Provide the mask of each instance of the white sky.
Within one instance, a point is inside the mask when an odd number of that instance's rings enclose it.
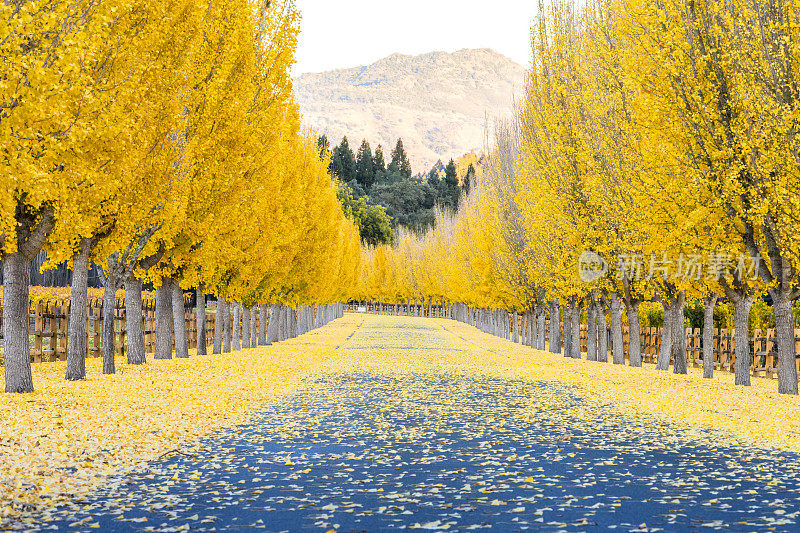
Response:
[[[296,74],[324,71],[370,64],[395,52],[414,55],[435,51],[453,52],[465,48],[491,48],[528,68],[530,57],[529,47],[530,27],[537,10],[537,0],[494,0],[490,1],[464,0],[297,0],[297,4],[303,14],[302,32],[297,57]]]

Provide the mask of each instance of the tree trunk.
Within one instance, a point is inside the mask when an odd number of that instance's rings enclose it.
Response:
[[[587,321],[588,325],[587,330],[587,361],[598,361],[597,346],[597,306],[592,299],[587,300]]]
[[[574,304],[571,312],[572,324],[571,330],[572,338],[571,354],[572,358],[580,359],[581,357],[580,327],[581,309],[580,305]]]
[[[172,332],[173,326],[171,288],[170,278],[163,278],[161,286],[156,289],[156,334],[154,355],[154,359],[172,359]]]
[[[529,322],[527,331],[528,339],[527,346],[532,349],[536,349],[537,328],[537,324],[535,312],[532,310],[528,312],[528,322]]]
[[[267,322],[268,320],[267,305],[262,303],[258,305],[259,313],[259,318],[258,345],[262,346],[268,344],[267,337]]]
[[[608,334],[606,312],[604,304],[597,304],[596,307],[597,320],[598,336],[598,361],[603,363],[608,362]]]
[[[255,349],[258,345],[257,325],[258,313],[259,309],[257,305],[250,307],[250,347]]]
[[[3,325],[4,347],[5,393],[21,393],[34,391],[30,361],[29,321],[29,277],[31,262],[24,254],[19,252],[4,255],[3,262]]]
[[[714,367],[714,360],[713,339],[714,331],[713,316],[714,310],[717,300],[717,295],[713,293],[704,297],[703,303],[704,307],[704,315],[703,336],[702,340],[703,348],[703,377],[709,379],[713,377]]]
[[[560,353],[561,349],[560,342],[560,328],[561,324],[560,313],[560,308],[557,302],[550,302],[550,318],[549,351],[552,353]]]
[[[115,299],[117,287],[117,276],[115,268],[110,268],[106,277],[106,284],[104,289],[103,304],[102,343],[103,374],[115,374]]]
[[[688,374],[685,323],[684,313],[685,305],[685,291],[680,291],[673,312],[672,353],[674,364],[673,370],[675,374]]]
[[[276,333],[275,342],[283,342],[286,338],[286,319],[285,306],[281,304],[274,309],[275,313],[276,325]]]
[[[289,314],[290,338],[296,338],[298,335],[298,328],[299,324],[298,319],[298,314],[297,310],[293,308],[289,308]]]
[[[223,330],[222,353],[230,353],[232,349],[232,330],[231,315],[230,304],[226,299],[222,310],[223,314]]]
[[[292,338],[292,317],[290,316],[292,313],[290,306],[283,306],[282,311],[281,341],[288,340]]]
[[[751,307],[753,303],[753,297],[749,295],[740,296],[734,300],[734,332],[735,354],[735,385],[750,386],[750,371],[751,357],[749,345],[749,316]]]
[[[520,343],[528,347],[529,343],[529,336],[528,332],[529,322],[529,312],[525,311],[521,316],[522,320],[522,325],[520,331]]]
[[[250,329],[251,325],[251,310],[249,307],[242,305],[242,349],[250,349],[251,331]]]
[[[298,336],[305,333],[305,306],[299,305],[296,310],[296,332]],[[381,314],[381,308],[380,304],[375,304],[374,310],[374,314],[379,315]]]
[[[657,370],[669,370],[672,341],[673,323],[673,311],[672,298],[664,296],[662,304],[664,308],[664,318],[659,353],[656,366]]]
[[[538,315],[538,344],[537,348],[542,351],[546,350],[546,320],[545,311],[544,307],[540,307]]]
[[[772,293],[776,327],[776,332],[778,356],[778,389],[780,394],[798,394],[798,385],[795,348],[794,319],[792,313],[792,305],[790,293],[786,290],[774,289]]]
[[[189,358],[184,302],[183,291],[177,279],[172,279],[171,284],[172,310],[174,324],[175,354],[177,358]]]
[[[268,328],[267,327],[266,345],[270,345],[275,342],[278,342],[280,318],[279,306],[273,304],[270,308]]]
[[[146,364],[146,354],[144,340],[142,301],[142,281],[131,274],[125,282],[126,329],[127,357],[128,364],[135,365]]]
[[[277,336],[278,341],[283,342],[289,338],[288,309],[287,305],[281,305],[278,310],[278,338]]]
[[[519,343],[520,338],[519,335],[519,327],[518,323],[519,317],[518,313],[515,310],[512,315],[512,341],[515,343]]]
[[[612,338],[612,358],[614,364],[625,365],[624,350],[624,341],[622,319],[622,302],[616,294],[613,294],[611,298],[610,315]]]
[[[207,337],[206,334],[206,297],[200,286],[196,290],[196,319],[197,341],[197,355],[207,355],[206,344]]]
[[[231,350],[235,352],[242,350],[241,341],[241,306],[238,302],[233,304],[232,339],[232,343]]]
[[[625,304],[628,317],[629,333],[629,365],[632,367],[642,367],[640,326],[639,323],[639,302],[630,302]]]
[[[225,300],[224,296],[220,295],[217,299],[216,310],[214,325],[213,354],[221,354],[222,350],[224,333],[224,316],[223,311]]]
[[[72,282],[68,333],[67,356],[67,365],[65,379],[70,381],[84,379],[86,374],[85,362],[87,353],[87,313],[89,257],[91,252],[91,239],[82,239],[80,245],[80,252],[73,257],[73,278]]]
[[[572,351],[572,337],[571,335],[572,311],[570,307],[565,306],[563,312],[563,351],[564,357],[571,357]]]
[[[292,338],[292,316],[291,318],[292,311],[289,306],[284,306],[282,310],[282,314],[283,318],[282,323],[282,329],[281,340],[287,340]]]

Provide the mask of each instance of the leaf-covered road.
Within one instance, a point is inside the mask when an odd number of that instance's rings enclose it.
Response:
[[[76,530],[155,531],[246,529],[257,528],[269,531],[375,531],[414,528],[457,531],[579,530],[666,531],[707,529],[796,531],[800,504],[798,453],[735,446],[731,440],[708,430],[681,428],[645,415],[632,416],[589,400],[585,392],[573,385],[533,380],[519,380],[459,371],[459,361],[485,349],[437,322],[371,317],[354,330],[354,334],[337,348],[342,357],[360,361],[348,371],[326,372],[308,378],[293,396],[265,407],[247,423],[210,434],[189,451],[173,454],[138,474],[128,476],[92,499],[56,512],[50,525]],[[411,368],[377,369],[369,362],[391,352],[393,358],[423,359],[434,350],[437,362]]]

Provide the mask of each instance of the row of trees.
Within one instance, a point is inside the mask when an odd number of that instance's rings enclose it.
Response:
[[[433,168],[427,176],[418,177],[412,175],[412,169],[401,138],[398,140],[387,166],[380,144],[373,153],[369,142],[365,139],[355,155],[351,149],[347,137],[331,151],[330,173],[342,181],[340,198],[345,206],[350,205],[359,216],[362,239],[369,245],[393,243],[396,228],[400,226],[422,232],[434,224],[434,207],[438,205],[453,211],[457,210],[459,197],[463,189],[468,188],[475,175],[474,166],[465,175],[459,178],[454,160],[441,170]],[[323,157],[331,150],[327,137],[321,136],[318,141],[320,152]],[[381,212],[381,207],[388,217],[393,229],[390,234],[376,233],[376,229],[385,227],[385,218]],[[351,204],[350,197],[357,203]]]
[[[171,356],[171,304],[182,306],[182,289],[197,287],[201,306],[207,293],[250,309],[255,303],[321,305],[344,300],[355,282],[360,242],[356,226],[343,215],[326,165],[319,157],[315,136],[302,131],[289,77],[299,30],[299,15],[292,0],[207,0],[114,0],[110,1],[48,0],[39,2],[15,1],[0,3],[0,57],[0,245],[4,272],[3,311],[6,392],[32,392],[28,329],[28,272],[32,259],[44,248],[53,264],[68,261],[73,267],[67,379],[80,379],[85,375],[87,271],[91,260],[103,267],[106,309],[113,309],[115,291],[125,287],[132,364],[144,362],[144,345],[140,325],[142,281],[150,280],[157,286],[159,357]],[[103,372],[114,373],[113,313],[106,311],[103,327]],[[187,357],[182,326],[174,329],[177,357]]]
[[[704,376],[713,373],[713,311],[719,297],[733,303],[736,334],[736,384],[749,385],[748,317],[753,302],[764,295],[774,307],[780,393],[798,394],[792,300],[799,296],[797,268],[800,260],[800,136],[800,3],[795,0],[760,1],[715,0],[693,3],[640,0],[594,0],[585,4],[562,0],[544,8],[532,32],[532,66],[523,103],[514,119],[496,124],[496,142],[478,181],[455,217],[441,213],[434,230],[422,236],[405,234],[396,247],[367,250],[361,292],[388,299],[429,299],[550,316],[552,321],[563,321],[568,345],[565,355],[578,355],[578,327],[582,311],[588,315],[590,359],[598,359],[598,331],[611,326],[613,362],[623,363],[622,316],[627,313],[631,334],[630,365],[640,365],[638,306],[655,298],[663,303],[665,330],[657,367],[666,371],[673,360],[675,373],[686,373],[683,319],[686,299],[704,302]],[[550,349],[560,350],[556,338]]]
[[[367,192],[377,183],[392,180],[391,175],[397,175],[407,178],[412,178],[412,169],[402,139],[398,139],[395,147],[390,154],[390,160],[387,166],[382,146],[378,145],[373,156],[370,144],[366,139],[363,140],[356,154],[350,147],[347,136],[343,137],[339,145],[331,149],[327,136],[323,135],[318,138],[318,144],[322,155],[330,151],[330,172],[346,183],[351,183]]]

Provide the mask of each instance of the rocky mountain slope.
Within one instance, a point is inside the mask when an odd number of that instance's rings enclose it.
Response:
[[[493,117],[511,114],[515,96],[519,99],[524,88],[525,71],[523,67],[500,54],[488,49],[458,51],[454,53],[434,52],[418,56],[395,54],[368,66],[299,76],[295,81],[296,94],[306,124],[327,135],[332,145],[338,144],[343,135],[347,135],[352,148],[356,150],[364,137],[370,141],[374,150],[376,144],[382,144],[387,157],[397,138],[402,138],[415,172],[425,172],[439,159],[447,160],[473,150],[480,150],[484,147],[485,125]]]

